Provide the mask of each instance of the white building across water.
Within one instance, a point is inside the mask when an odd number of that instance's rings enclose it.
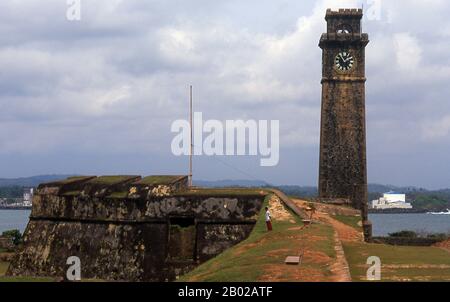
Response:
[[[391,191],[391,192],[384,193],[382,197],[377,200],[373,200],[370,204],[371,208],[374,209],[396,209],[394,208],[403,209],[412,209],[412,205],[411,204],[406,202],[406,194],[399,193]]]
[[[34,193],[34,189],[32,188],[26,188],[24,189],[23,198],[23,206],[30,207],[32,206],[32,201]]]

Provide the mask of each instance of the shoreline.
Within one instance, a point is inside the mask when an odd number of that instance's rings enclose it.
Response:
[[[394,208],[390,209],[368,209],[368,214],[425,214],[430,212],[433,210],[417,209],[407,209]]]

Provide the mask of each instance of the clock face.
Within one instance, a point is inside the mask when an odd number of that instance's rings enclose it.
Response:
[[[347,51],[343,51],[339,53],[338,53],[335,59],[335,66],[338,71],[343,71],[343,72],[351,70],[354,66],[355,64],[355,60],[353,56]]]

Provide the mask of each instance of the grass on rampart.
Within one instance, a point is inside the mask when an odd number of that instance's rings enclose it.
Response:
[[[0,277],[4,276],[8,268],[9,264],[8,262],[0,262]]]
[[[257,188],[194,188],[187,190],[173,193],[178,196],[209,196],[213,197],[218,196],[263,196],[268,194],[268,190]]]
[[[137,178],[138,176],[117,175],[116,175],[112,175],[114,176],[100,176],[89,181],[89,183],[93,184],[112,185],[116,184]]]
[[[264,206],[268,204],[271,195],[267,195],[265,201],[254,229],[248,238],[242,242],[201,265],[191,272],[181,277],[179,281],[200,281],[223,282],[242,281],[246,282],[267,281],[278,274],[279,278],[272,281],[302,281],[299,276],[299,268],[320,271],[325,275],[330,273],[323,263],[304,262],[299,266],[288,266],[284,264],[285,257],[299,255],[301,247],[310,250],[314,250],[331,258],[336,257],[333,242],[333,231],[331,227],[317,224],[301,230],[302,223],[299,217],[292,213],[292,220],[277,221],[274,217],[272,232],[267,232],[264,217]],[[307,237],[316,237],[316,240],[307,241]]]
[[[152,175],[154,176],[149,176],[145,177],[139,181],[138,180],[137,184],[150,185],[150,186],[155,185],[163,185],[170,184],[177,180],[178,180],[184,177],[183,176],[169,175]]]
[[[360,232],[362,232],[362,229],[361,216],[357,216],[341,215],[329,215],[333,218],[355,229]]]
[[[55,280],[53,278],[43,277],[5,277],[6,272],[8,268],[9,264],[8,262],[0,262],[0,282],[51,282]]]

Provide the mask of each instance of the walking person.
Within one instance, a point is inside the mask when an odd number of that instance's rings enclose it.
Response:
[[[268,207],[266,205],[265,209],[266,213],[265,214],[265,218],[267,229],[267,231],[272,231],[271,215]]]

